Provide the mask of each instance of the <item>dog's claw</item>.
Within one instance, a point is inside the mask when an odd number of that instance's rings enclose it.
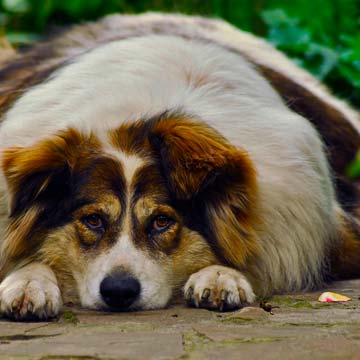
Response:
[[[186,292],[185,297],[186,301],[190,303],[192,302],[193,290],[193,288],[191,287],[189,287]]]
[[[27,310],[29,313],[33,312],[33,305],[31,301],[30,301],[27,306]]]
[[[16,299],[12,301],[11,306],[12,311],[14,311],[18,310],[19,305],[19,301]]]
[[[227,297],[228,292],[227,291],[223,289],[224,290],[221,290],[220,296],[220,300],[221,302],[225,302]]]
[[[210,296],[210,289],[206,288],[203,292],[201,298],[201,300],[208,300]]]

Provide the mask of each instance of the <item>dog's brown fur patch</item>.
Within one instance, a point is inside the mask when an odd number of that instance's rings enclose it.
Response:
[[[1,245],[0,251],[1,255],[0,264],[0,282],[8,272],[17,265],[19,266],[19,262],[25,257],[31,257],[34,253],[34,246],[35,248],[34,239],[31,238],[32,230],[39,215],[40,211],[38,207],[34,207],[24,214],[11,221],[7,229],[6,228],[5,238]]]
[[[45,176],[33,195],[35,198],[45,189],[49,182],[53,171],[68,165],[72,169],[76,166],[85,166],[84,162],[87,161],[90,155],[100,148],[100,144],[92,134],[89,138],[82,135],[76,130],[70,129],[48,139],[42,141],[31,147],[26,148],[18,147],[8,148],[2,151],[2,167],[12,195],[18,192],[20,186],[29,178],[31,174],[49,174]]]
[[[213,243],[215,253],[222,254],[222,261],[238,266],[244,266],[258,251],[257,240],[254,236],[253,227],[257,221],[256,212],[257,186],[255,169],[248,155],[244,150],[236,148],[229,143],[217,132],[205,124],[177,115],[166,114],[161,117],[145,122],[140,122],[129,125],[124,125],[110,134],[113,145],[128,153],[140,153],[144,156],[153,157],[155,162],[160,161],[161,170],[166,180],[164,185],[158,176],[150,181],[159,186],[167,186],[170,192],[177,202],[190,203],[195,200],[200,203],[206,203],[206,209],[198,211],[206,213],[206,238]],[[146,176],[154,172],[149,170]]]
[[[16,147],[3,150],[2,164],[3,170],[8,183],[11,201],[11,211],[10,222],[7,233],[2,245],[3,258],[10,262],[21,257],[34,255],[48,232],[49,224],[45,226],[40,220],[41,216],[46,218],[47,202],[54,201],[56,211],[62,211],[60,201],[67,197],[75,196],[70,189],[74,176],[81,177],[86,181],[86,187],[80,187],[76,194],[81,204],[81,198],[86,199],[101,195],[102,183],[110,183],[112,178],[121,177],[121,172],[112,159],[101,159],[101,147],[95,136],[83,136],[78,131],[70,129],[27,148]],[[52,221],[50,213],[47,222]],[[107,195],[103,192],[104,203]],[[93,170],[94,162],[98,165]],[[54,208],[54,204],[50,207]]]
[[[339,228],[339,242],[337,246],[332,249],[331,258],[331,269],[332,275],[336,278],[351,278],[358,277],[360,273],[360,223],[356,219],[340,210],[338,216],[340,225]]]

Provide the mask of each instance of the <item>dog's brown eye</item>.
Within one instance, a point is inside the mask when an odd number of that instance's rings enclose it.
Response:
[[[161,215],[155,218],[153,222],[153,229],[157,231],[160,231],[165,229],[169,226],[171,221],[167,216]]]
[[[84,223],[89,229],[98,231],[99,230],[103,230],[104,228],[104,222],[99,214],[91,214],[83,218],[83,221]]]

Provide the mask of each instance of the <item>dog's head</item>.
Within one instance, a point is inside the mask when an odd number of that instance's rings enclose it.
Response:
[[[51,266],[57,275],[65,300],[78,296],[82,305],[92,308],[135,309],[157,308],[166,305],[172,294],[181,288],[188,276],[206,266],[217,263],[225,263],[244,267],[258,251],[252,228],[255,220],[256,192],[256,177],[253,165],[245,152],[232,146],[213,129],[201,123],[178,116],[165,115],[155,119],[124,125],[102,137],[80,134],[77,130],[71,129],[39,142],[31,147],[6,149],[2,155],[2,169],[8,184],[10,196],[11,220],[2,251],[4,269],[10,270],[14,265],[38,260]]]

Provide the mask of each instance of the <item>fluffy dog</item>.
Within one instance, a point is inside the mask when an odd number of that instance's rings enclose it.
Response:
[[[360,124],[358,114],[342,102],[334,98],[309,75],[263,41],[219,21],[180,16],[146,14],[139,16],[109,16],[96,23],[73,27],[49,41],[41,43],[12,57],[2,64],[0,92],[1,195],[0,222],[1,256],[0,261],[0,313],[16,319],[49,318],[57,315],[63,302],[75,302],[92,309],[129,310],[162,308],[182,289],[188,305],[228,311],[254,301],[255,297],[314,288],[333,278],[360,275],[359,206],[358,185],[343,178],[344,169],[353,158],[360,144]]]

